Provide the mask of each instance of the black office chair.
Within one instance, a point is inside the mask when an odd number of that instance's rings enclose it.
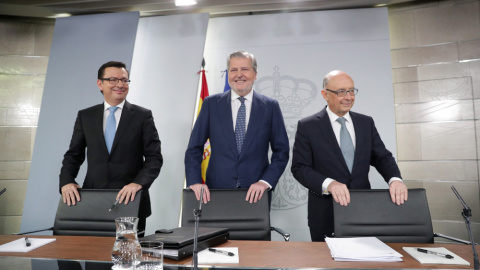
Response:
[[[466,244],[470,244],[470,242],[441,234],[434,233],[429,209],[425,189],[408,189],[408,200],[402,205],[398,206],[391,201],[389,190],[380,190],[350,190],[350,203],[346,206],[342,206],[334,202],[334,237],[363,237],[374,236],[387,243],[434,243],[434,236],[442,237],[454,241]]]
[[[199,224],[204,227],[209,227],[228,228],[231,240],[271,240],[271,230],[275,231],[284,237],[285,241],[289,241],[291,235],[278,228],[270,227],[270,213],[268,197],[266,192],[260,201],[251,204],[245,200],[248,189],[232,189],[214,190],[210,189],[210,201],[206,204],[202,205],[202,211]],[[197,200],[193,191],[189,189],[183,189],[182,218],[181,226],[194,226],[195,222],[195,218],[192,211],[199,208],[199,201]]]
[[[117,204],[110,212],[109,210],[115,201],[119,190],[105,189],[79,189],[81,200],[76,203],[76,205],[69,206],[63,202],[62,198],[60,198],[55,218],[54,226],[50,228],[26,232],[16,233],[16,235],[23,235],[42,231],[53,230],[53,235],[97,236],[116,236],[116,231],[115,218],[120,217],[138,217],[142,190],[137,193],[134,201],[127,204]]]

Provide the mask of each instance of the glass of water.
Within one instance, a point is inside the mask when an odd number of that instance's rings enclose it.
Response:
[[[163,243],[156,241],[140,241],[141,249],[141,255],[139,263],[135,269],[148,270],[163,270]]]

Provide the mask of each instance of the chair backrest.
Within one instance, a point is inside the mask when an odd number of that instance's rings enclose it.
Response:
[[[53,235],[68,235],[91,236],[115,236],[116,231],[115,218],[120,217],[138,217],[140,202],[142,191],[137,192],[134,201],[127,204],[117,204],[110,212],[109,210],[116,200],[116,196],[119,190],[103,189],[99,190],[87,189],[79,189],[81,200],[76,203],[76,205],[69,206],[63,203],[62,198],[60,198],[55,219],[53,230]]]
[[[265,192],[261,200],[251,204],[245,200],[247,192],[247,189],[232,189],[214,190],[210,189],[210,201],[206,204],[202,204],[202,211],[199,223],[201,227],[209,227],[228,228],[231,240],[270,240],[270,217],[268,196]],[[182,217],[182,227],[187,226],[194,226],[195,222],[195,218],[192,211],[199,208],[199,201],[197,200],[193,191],[189,189],[183,189]]]
[[[350,204],[347,206],[342,206],[334,202],[334,233],[335,237],[359,237],[374,236],[387,243],[434,243],[434,236],[431,218],[425,191],[424,189],[409,189],[408,194],[408,199],[404,204],[399,206],[393,203],[388,190],[350,190]]]

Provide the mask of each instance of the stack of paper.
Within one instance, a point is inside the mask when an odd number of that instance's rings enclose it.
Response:
[[[342,238],[327,238],[325,239],[333,258],[337,261],[372,261],[389,262],[404,261],[400,258],[403,256],[375,237]]]

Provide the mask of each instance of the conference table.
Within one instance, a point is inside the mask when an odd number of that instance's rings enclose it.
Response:
[[[403,262],[344,262],[334,261],[331,256],[330,251],[326,243],[316,242],[307,242],[251,241],[229,240],[217,247],[238,247],[239,253],[239,264],[223,264],[201,265],[202,269],[209,268],[236,269],[352,269],[473,269],[473,252],[471,246],[460,244],[425,244],[403,243],[393,243],[387,244],[403,255]],[[32,265],[36,260],[44,263],[49,261],[62,262],[77,261],[102,264],[104,268],[91,268],[95,269],[111,269],[111,252],[115,239],[114,237],[64,236],[41,236],[33,235],[28,238],[55,238],[55,241],[26,253],[12,252],[0,252],[0,269],[47,269],[32,266],[23,268],[23,265]],[[470,262],[470,266],[442,264],[421,264],[402,249],[402,247],[444,247],[466,260]],[[164,269],[190,269],[192,265],[192,257],[181,260],[164,259]],[[0,245],[23,237],[16,235],[0,235]],[[13,265],[17,268],[7,268]],[[74,269],[68,267],[64,269]]]

